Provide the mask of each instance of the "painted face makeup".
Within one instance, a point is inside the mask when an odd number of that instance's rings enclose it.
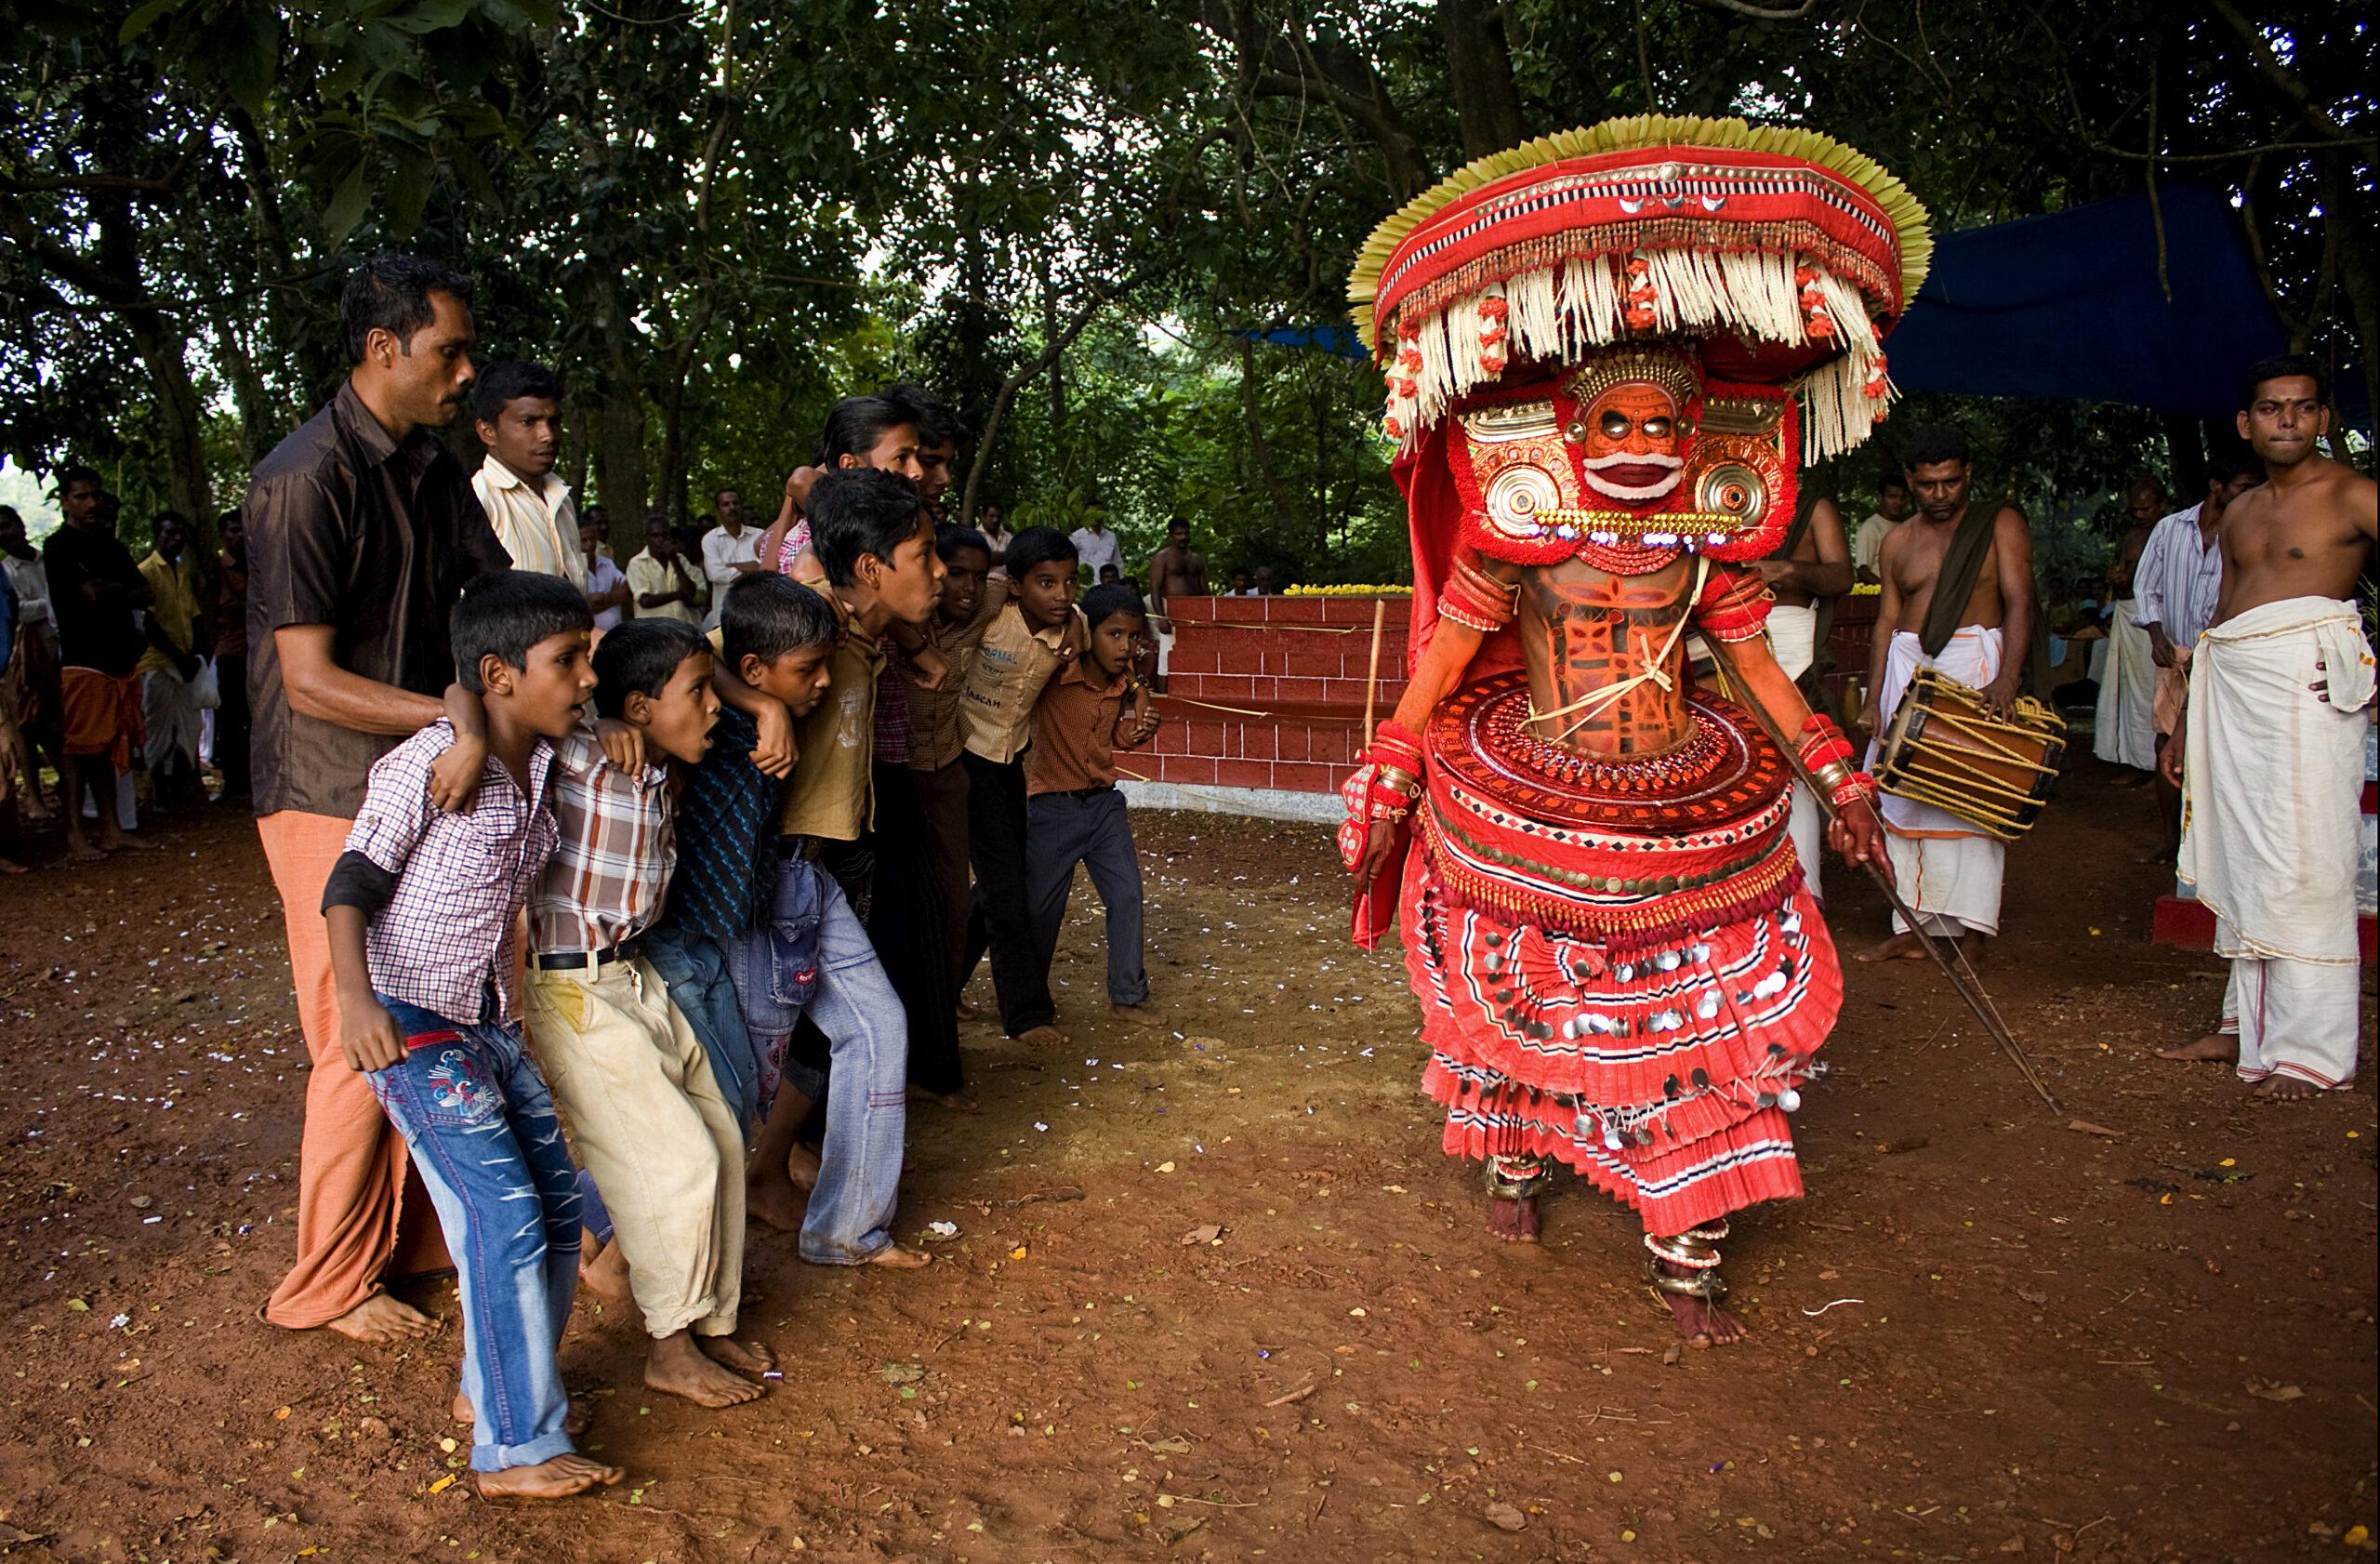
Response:
[[[1597,398],[1582,415],[1585,481],[1601,496],[1631,505],[1663,499],[1675,491],[1683,478],[1678,409],[1667,391],[1649,382],[1633,381],[1618,384]]]

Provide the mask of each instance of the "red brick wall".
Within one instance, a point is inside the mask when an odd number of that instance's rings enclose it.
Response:
[[[1176,598],[1169,603],[1177,637],[1169,660],[1170,692],[1157,702],[1167,722],[1148,747],[1118,761],[1127,771],[1148,780],[1192,786],[1247,788],[1316,793],[1334,792],[1360,749],[1375,605],[1383,603],[1376,713],[1385,718],[1402,693],[1410,598]]]

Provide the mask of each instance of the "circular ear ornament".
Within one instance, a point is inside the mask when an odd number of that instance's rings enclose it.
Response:
[[[1561,494],[1554,477],[1539,467],[1514,464],[1502,470],[1491,479],[1482,497],[1486,520],[1492,529],[1514,539],[1535,539],[1543,536],[1547,513],[1561,507]]]
[[[1700,512],[1728,515],[1751,524],[1763,517],[1768,507],[1770,492],[1768,480],[1750,463],[1729,460],[1712,464],[1699,474],[1693,490],[1692,508]]]

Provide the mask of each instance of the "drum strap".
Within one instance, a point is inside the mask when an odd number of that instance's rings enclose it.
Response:
[[[1938,657],[1964,621],[1965,610],[1992,546],[1998,506],[1970,502],[1969,510],[1947,549],[1921,635],[1921,643],[1928,657]]]

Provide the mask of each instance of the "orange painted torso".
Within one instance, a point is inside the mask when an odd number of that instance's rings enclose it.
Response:
[[[1690,610],[1696,562],[1689,556],[1647,576],[1617,576],[1576,560],[1523,571],[1516,628],[1522,644],[1534,710],[1556,711],[1638,674],[1659,656],[1669,683],[1645,682],[1591,713],[1576,711],[1534,724],[1536,736],[1598,757],[1643,757],[1672,749],[1690,737],[1694,723],[1683,694],[1686,637],[1672,634]]]

